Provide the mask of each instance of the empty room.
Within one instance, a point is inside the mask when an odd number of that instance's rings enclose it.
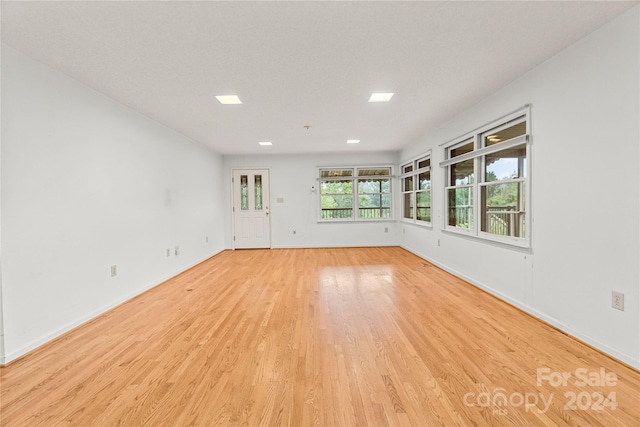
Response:
[[[638,1],[1,1],[0,282],[0,426],[431,426],[476,425],[640,426],[640,5]]]

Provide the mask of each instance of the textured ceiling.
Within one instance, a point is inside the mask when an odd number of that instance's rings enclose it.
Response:
[[[464,110],[635,5],[637,2],[594,1],[546,2],[295,2],[119,1],[21,2],[1,1],[3,42],[189,137],[225,154],[342,152],[398,150],[433,127]],[[396,92],[390,103],[367,103],[371,91]],[[214,95],[238,94],[244,105],[220,106]],[[264,139],[274,142],[272,147],[257,146]],[[361,139],[361,144],[346,144],[346,139]]]

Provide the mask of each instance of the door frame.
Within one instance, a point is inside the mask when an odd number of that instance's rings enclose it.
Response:
[[[235,188],[234,187],[234,171],[246,171],[267,170],[269,175],[268,184],[269,198],[268,202],[269,210],[268,220],[269,238],[269,249],[273,249],[272,234],[272,223],[271,219],[272,215],[271,202],[271,167],[232,167],[230,170],[230,184],[231,200],[230,200],[232,227],[231,231],[232,243],[232,250],[236,250],[236,243],[235,239],[236,231],[236,223],[234,207]]]

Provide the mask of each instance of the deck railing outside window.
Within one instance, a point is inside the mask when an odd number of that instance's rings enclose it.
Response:
[[[449,225],[467,228],[471,228],[471,221],[473,217],[473,207],[469,205],[457,205],[459,206],[449,207]]]
[[[525,229],[525,212],[517,211],[515,206],[494,206],[490,207],[487,207],[486,217],[487,223],[487,230],[489,233],[506,236],[523,237]]]
[[[364,219],[389,219],[391,216],[391,209],[388,207],[368,207],[364,208],[359,208],[359,218]],[[353,208],[322,208],[322,219],[351,219]]]

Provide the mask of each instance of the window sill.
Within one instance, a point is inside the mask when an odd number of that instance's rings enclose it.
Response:
[[[396,220],[391,218],[392,219],[362,219],[358,220],[350,219],[325,220],[317,220],[317,223],[322,224],[326,224],[339,223],[343,224],[348,223],[356,223],[360,224],[373,223],[378,223],[382,222],[385,223],[396,222]]]
[[[401,223],[406,224],[417,226],[422,228],[433,229],[433,223],[425,222],[424,221],[405,219],[404,218],[400,220]]]
[[[454,235],[469,239],[474,241],[514,250],[522,250],[530,253],[532,250],[530,242],[525,239],[518,239],[506,236],[494,236],[490,234],[481,232],[479,236],[472,230],[468,231],[463,229],[459,230],[451,228],[444,228],[443,231],[448,234]]]

